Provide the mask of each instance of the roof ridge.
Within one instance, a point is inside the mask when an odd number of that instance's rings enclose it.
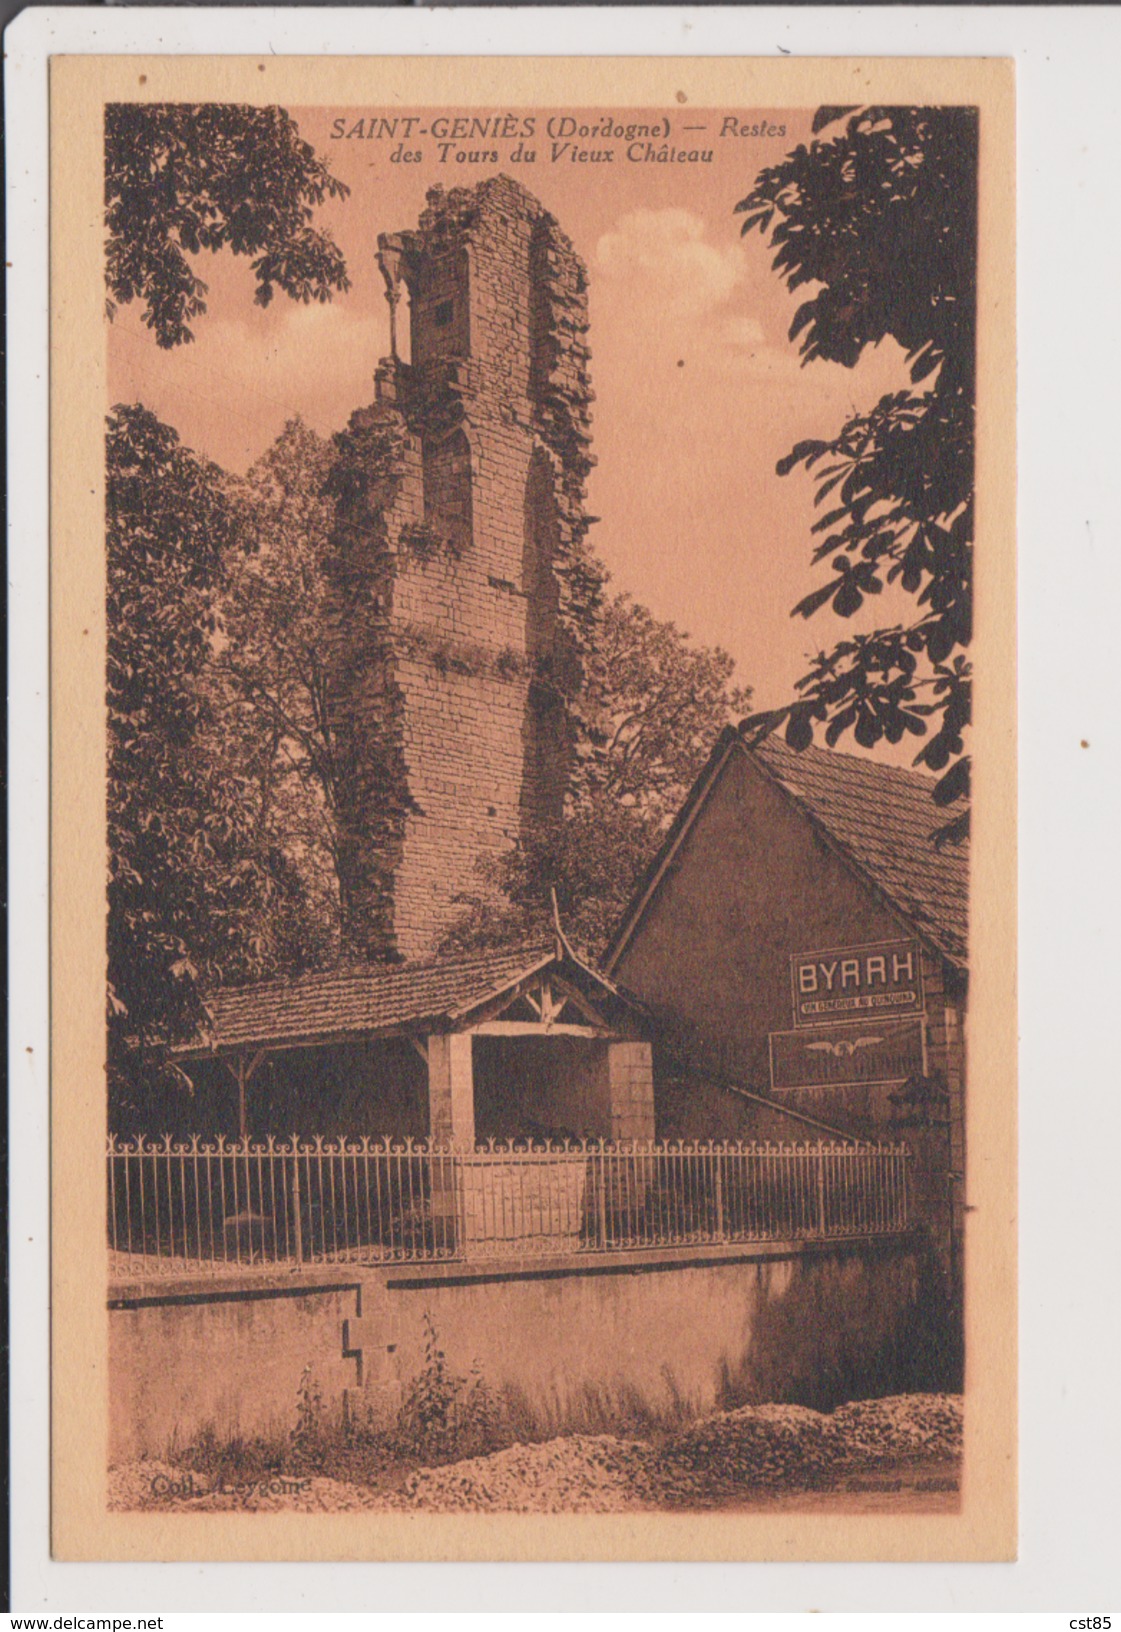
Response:
[[[823,744],[809,743],[805,749],[795,749],[773,734],[755,743],[743,742],[748,751],[766,750],[776,748],[782,753],[791,755],[796,760],[805,760],[807,755],[815,758],[827,758],[832,762],[868,769],[872,774],[897,776],[917,784],[925,790],[932,790],[938,779],[934,774],[917,768],[897,765]],[[742,737],[743,725],[747,722],[742,722],[739,728]]]
[[[471,967],[478,963],[503,961],[543,953],[556,943],[552,935],[506,947],[495,947],[471,952],[436,955],[416,960],[370,960],[364,963],[337,965],[329,969],[309,971],[296,975],[279,975],[237,986],[214,986],[206,992],[207,999],[233,996],[250,991],[258,993],[270,988],[287,991],[310,986],[317,982],[367,979],[384,975],[417,975],[429,972]]]

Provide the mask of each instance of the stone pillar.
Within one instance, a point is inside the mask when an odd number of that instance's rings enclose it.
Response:
[[[475,1142],[475,1127],[472,1040],[471,1033],[444,1033],[430,1036],[427,1045],[429,1101],[429,1130],[432,1141],[442,1145],[453,1144],[466,1151],[473,1151]]]
[[[648,1042],[619,1042],[606,1045],[606,1067],[611,1136],[615,1140],[652,1140],[655,1136],[655,1122],[652,1047]]]
[[[474,1151],[475,1133],[472,1036],[468,1033],[431,1034],[427,1041],[429,1104],[429,1136],[434,1145],[466,1153]],[[462,1164],[455,1157],[435,1156],[430,1159],[430,1182],[433,1240],[438,1251],[454,1251],[464,1245],[464,1189]]]

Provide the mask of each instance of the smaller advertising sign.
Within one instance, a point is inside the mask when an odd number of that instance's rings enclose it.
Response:
[[[917,942],[901,940],[828,950],[824,952],[794,954],[791,958],[791,972],[794,1026],[816,1026],[831,1022],[861,1022],[870,1014],[899,1017],[923,1012],[921,952]]]
[[[870,1018],[864,1027],[832,1026],[769,1034],[771,1083],[774,1092],[833,1086],[899,1084],[924,1071],[923,1018],[919,1016],[903,1020]]]

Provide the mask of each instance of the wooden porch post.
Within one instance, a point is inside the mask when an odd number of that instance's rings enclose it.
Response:
[[[247,1108],[247,1086],[253,1075],[268,1053],[268,1049],[260,1049],[250,1059],[244,1052],[239,1052],[232,1062],[227,1058],[224,1062],[228,1071],[237,1085],[238,1095],[238,1109],[239,1137],[244,1140],[247,1136],[248,1129]]]

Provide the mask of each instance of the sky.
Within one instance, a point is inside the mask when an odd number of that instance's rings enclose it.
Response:
[[[591,534],[613,583],[705,645],[720,645],[736,659],[738,682],[753,686],[756,707],[786,702],[812,655],[844,635],[897,617],[886,596],[843,623],[827,610],[809,621],[789,616],[793,605],[829,571],[811,566],[812,484],[801,471],[780,479],[774,465],[800,439],[834,433],[851,414],[906,383],[902,353],[891,340],[866,353],[854,370],[818,361],[802,367],[787,330],[805,290],[789,296],[757,231],[744,238],[735,208],[761,169],[809,138],[813,110],[688,109],[671,115],[670,148],[712,152],[711,163],[629,161],[626,138],[534,139],[535,162],[515,161],[516,140],[459,141],[442,149],[430,133],[433,119],[456,111],[408,109],[427,134],[404,143],[368,130],[384,109],[289,108],[302,133],[352,193],[322,206],[315,224],[329,228],[346,257],[352,288],[326,305],[300,305],[279,294],[265,310],[254,304],[250,260],[226,254],[197,256],[196,271],[209,284],[208,313],[195,322],[195,343],[162,352],[142,322],[139,303],[120,309],[108,328],[110,401],[141,401],[175,427],[185,443],[230,470],[245,471],[297,413],[323,435],[342,428],[353,410],[372,400],[374,367],[389,350],[387,308],[375,257],[377,233],[415,227],[428,187],[470,185],[501,171],[519,179],[551,209],[588,267],[595,468],[588,482],[588,511],[599,518]],[[665,120],[665,110],[582,110],[580,122]],[[572,160],[575,149],[613,154],[612,160]],[[777,134],[740,136],[744,125]],[[535,108],[539,130],[549,112]]]

